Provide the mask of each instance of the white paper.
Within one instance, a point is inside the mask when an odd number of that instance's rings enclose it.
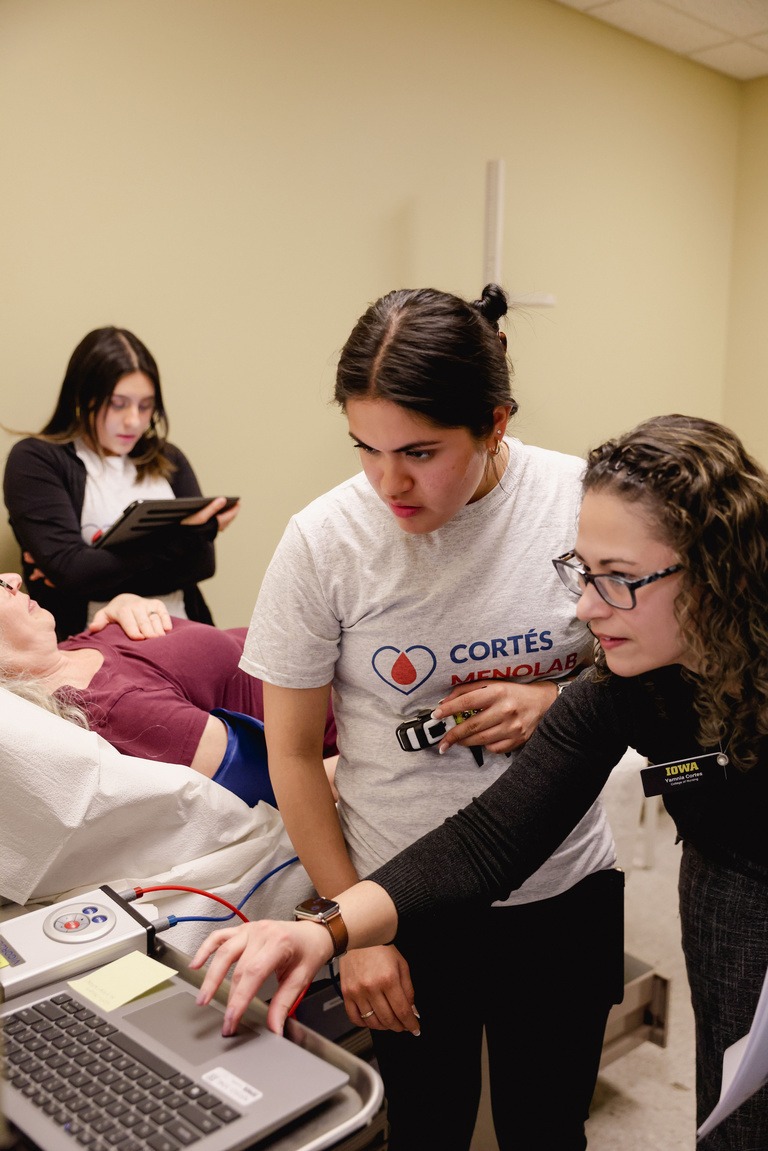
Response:
[[[697,1131],[697,1139],[701,1139],[710,1132],[724,1119],[749,1098],[768,1081],[768,976],[767,972],[749,1033],[724,1051],[721,1094],[718,1103]]]

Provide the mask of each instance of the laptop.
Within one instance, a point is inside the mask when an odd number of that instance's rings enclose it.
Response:
[[[110,1012],[99,1008],[62,979],[0,1003],[0,1028],[5,1049],[0,1087],[0,1112],[43,1151],[72,1151],[78,1144],[88,1151],[174,1151],[190,1146],[199,1151],[239,1151],[258,1142],[342,1091],[349,1082],[348,1074],[285,1037],[276,1036],[260,1023],[242,1022],[237,1035],[226,1039],[220,1035],[224,1008],[217,1000],[202,1008],[195,1003],[197,988],[169,971],[169,979],[152,991]]]

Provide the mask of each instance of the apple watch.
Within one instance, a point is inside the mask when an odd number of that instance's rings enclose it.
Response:
[[[296,906],[294,910],[294,919],[299,920],[310,920],[321,924],[326,927],[332,938],[334,946],[333,957],[342,956],[346,952],[348,945],[348,932],[341,915],[340,907],[337,902],[317,896],[306,900]]]

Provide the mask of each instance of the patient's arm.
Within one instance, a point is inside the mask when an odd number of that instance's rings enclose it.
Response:
[[[230,717],[230,725],[225,723],[218,716],[210,715],[190,766],[210,778],[215,776],[226,754],[231,734],[229,730],[233,716]],[[338,754],[323,759],[325,773],[335,802],[339,799],[335,786],[335,774],[338,758]],[[236,774],[216,780],[241,795],[240,787],[232,785],[232,781],[238,779]],[[252,763],[251,781],[248,791],[255,784],[259,772],[263,769],[259,763]],[[271,796],[265,793],[260,797],[273,804],[277,804],[273,793]],[[248,744],[236,754],[242,758],[243,752],[249,755]],[[246,794],[240,797],[247,799]]]
[[[221,763],[227,748],[228,735],[226,726],[221,719],[211,715],[208,719],[190,767],[210,778],[214,776]]]
[[[88,630],[92,634],[104,629],[110,623],[117,623],[129,638],[135,640],[162,636],[172,630],[173,622],[162,600],[143,597],[130,593],[121,593],[96,612]]]
[[[210,715],[194,757],[190,766],[208,777],[213,778],[221,764],[227,748],[228,736],[227,727],[218,717]],[[335,802],[338,798],[334,781],[338,755],[323,759],[326,774]]]
[[[215,776],[227,752],[229,733],[227,726],[219,717],[204,712],[166,683],[164,692],[154,691],[151,697],[125,692],[117,705],[110,708],[108,728],[102,728],[102,734],[124,754],[158,756],[172,761],[188,763],[193,769],[210,778]],[[88,631],[99,632],[111,623],[118,624],[131,641],[162,637],[173,629],[173,621],[162,601],[122,592],[96,613]],[[204,714],[205,720],[194,754],[187,744],[186,754],[180,754],[177,732],[188,732],[191,723],[199,732]],[[335,801],[338,797],[333,786],[337,755],[324,760],[325,773]],[[333,737],[329,733],[330,718],[327,712],[325,722],[325,742],[330,743]],[[154,746],[146,742],[154,731],[161,742]],[[143,743],[139,747],[135,742],[139,720]],[[258,710],[253,713],[259,720],[264,718]],[[189,716],[196,713],[199,718],[191,721]]]

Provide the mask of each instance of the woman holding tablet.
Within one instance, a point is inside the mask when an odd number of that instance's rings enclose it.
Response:
[[[201,496],[199,484],[186,456],[167,440],[167,422],[156,361],[133,333],[112,326],[91,331],[76,348],[69,362],[54,413],[42,430],[14,445],[6,463],[3,494],[12,528],[22,550],[23,576],[31,596],[54,614],[58,639],[81,632],[104,601],[123,591],[160,597],[174,616],[212,623],[211,615],[197,584],[215,573],[214,537],[236,517],[238,505],[221,514],[223,496],[177,525],[164,527],[121,546],[94,548],[92,544],[134,500]]]

